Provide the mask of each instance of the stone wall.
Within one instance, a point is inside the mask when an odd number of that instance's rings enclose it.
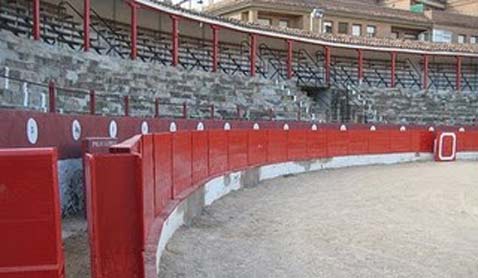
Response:
[[[475,124],[478,113],[478,94],[474,93],[462,93],[441,91],[441,92],[414,91],[399,89],[372,89],[368,88],[360,91],[361,98],[365,100],[366,104],[365,110],[368,122],[374,122],[400,124],[451,125],[467,125]]]
[[[124,112],[122,96],[130,96],[130,115],[137,116],[154,115],[154,99],[159,97],[162,104],[160,108],[162,115],[180,116],[183,102],[188,102],[191,117],[208,117],[210,114],[208,106],[213,103],[219,116],[230,117],[236,114],[238,104],[245,113],[245,118],[266,118],[269,109],[273,109],[277,119],[292,119],[296,117],[298,109],[302,110],[303,119],[312,118],[310,114],[312,102],[294,83],[238,75],[232,76],[220,73],[210,73],[197,70],[187,71],[172,67],[168,67],[157,64],[133,61],[90,53],[79,53],[60,46],[52,46],[17,37],[8,32],[0,31],[0,76],[6,73],[13,79],[7,80],[0,78],[0,105],[6,107],[27,107],[35,109],[46,110],[48,102],[48,88],[15,81],[14,78],[47,84],[49,80],[54,80],[57,86],[84,90],[84,92],[70,92],[58,89],[57,106],[63,112],[87,112],[89,101],[88,90],[96,90],[98,96],[96,105],[98,114],[120,115]]]

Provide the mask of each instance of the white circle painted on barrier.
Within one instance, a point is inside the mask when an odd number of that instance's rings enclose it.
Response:
[[[434,132],[435,130],[435,128],[433,127],[429,127],[428,131],[430,132]]]
[[[289,130],[289,126],[287,123],[285,125],[284,123],[283,130]]]
[[[39,134],[38,126],[36,120],[32,118],[29,118],[27,122],[26,131],[27,138],[30,144],[36,144],[38,140]]]
[[[253,126],[253,130],[259,130],[260,128],[259,124],[257,123],[256,122]]]
[[[199,122],[196,129],[199,131],[204,131],[205,127],[203,123],[201,122]]]
[[[317,131],[318,130],[318,126],[315,124],[313,124],[311,128],[312,131]]]
[[[231,126],[230,123],[226,122],[224,126],[224,130],[231,130]]]
[[[82,131],[82,128],[80,122],[78,120],[74,120],[71,127],[72,137],[74,141],[78,141],[80,139]]]
[[[400,129],[401,132],[405,132],[407,130],[405,126],[401,126]]]
[[[116,121],[112,120],[109,125],[109,136],[112,138],[116,138],[118,133],[118,129]]]
[[[376,127],[375,126],[371,126],[370,129],[370,131],[376,131]]]
[[[340,127],[340,131],[347,131],[347,129],[346,125],[341,125]]]
[[[177,126],[175,122],[171,122],[170,125],[169,131],[172,132],[176,132],[177,130]]]
[[[459,132],[465,132],[465,128],[463,127],[462,126],[459,130]]]
[[[149,133],[149,127],[148,122],[144,121],[141,124],[141,134],[143,134],[144,135]]]

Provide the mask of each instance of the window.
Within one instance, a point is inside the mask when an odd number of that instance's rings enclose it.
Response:
[[[248,22],[249,20],[249,12],[242,12],[241,15],[241,20],[244,21]]]
[[[355,36],[361,36],[361,27],[363,27],[359,24],[356,24],[352,25],[352,35]]]
[[[466,42],[466,35],[458,35],[458,43],[462,44]]]
[[[418,40],[418,34],[414,33],[406,33],[403,35],[403,39],[406,40]]]
[[[264,25],[271,25],[271,19],[265,18],[259,18],[258,21],[259,24]]]
[[[330,21],[325,21],[323,25],[323,33],[333,33],[333,23]]]
[[[340,22],[339,21],[338,29],[338,33],[341,34],[348,34],[348,23]]]
[[[368,25],[367,28],[367,37],[375,37],[376,35],[376,26],[370,25]]]
[[[289,21],[287,20],[280,20],[279,22],[279,26],[285,28],[285,27],[289,27]]]
[[[478,36],[473,36],[471,37],[470,38],[470,43],[473,44],[477,44],[478,40]]]

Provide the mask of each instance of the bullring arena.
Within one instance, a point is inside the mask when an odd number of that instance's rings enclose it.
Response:
[[[478,49],[473,44],[453,44],[325,34],[247,23],[152,0],[112,1],[0,0],[0,278],[312,277],[478,277],[478,191],[475,187],[478,152],[478,129],[476,125],[478,77]]]

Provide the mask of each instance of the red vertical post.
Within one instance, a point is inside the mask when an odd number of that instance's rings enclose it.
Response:
[[[179,63],[179,17],[174,15],[171,15],[172,25],[172,64],[173,66],[177,66]]]
[[[211,119],[215,119],[215,108],[214,104],[211,104],[210,107]]]
[[[131,59],[134,60],[137,58],[137,11],[138,7],[137,7],[136,3],[135,3],[131,1],[129,4],[131,8]]]
[[[183,118],[186,119],[188,118],[187,104],[185,101],[183,104]]]
[[[125,117],[129,116],[129,98],[128,96],[124,96],[124,116],[127,116]]]
[[[361,49],[357,49],[358,55],[358,83],[361,84],[363,80],[363,50]]]
[[[33,28],[32,32],[34,40],[40,40],[40,0],[33,0]]]
[[[256,74],[256,67],[257,49],[257,35],[255,34],[250,34],[250,74],[251,76],[255,76]]]
[[[461,91],[461,87],[462,69],[462,57],[460,56],[456,56],[456,91]]]
[[[331,77],[331,54],[330,47],[326,46],[324,47],[325,57],[325,81],[326,85],[330,85]]]
[[[289,39],[287,41],[287,79],[291,79],[293,75],[292,62],[293,64],[293,41]]]
[[[95,96],[96,94],[94,90],[91,90],[90,93],[90,113],[91,115],[95,115],[96,113],[96,96]]]
[[[85,52],[89,51],[90,47],[90,8],[91,8],[90,4],[90,0],[84,0],[84,4],[83,21],[83,34],[84,46],[84,50]]]
[[[50,81],[49,84],[48,89],[49,87],[49,112],[52,113],[56,113],[56,96],[55,83],[52,81]]]
[[[158,118],[160,117],[160,112],[159,107],[160,105],[159,100],[160,102],[159,98],[156,98],[155,101],[155,117]]]
[[[424,56],[423,54],[423,80],[422,89],[426,90],[427,88],[428,90],[428,84],[429,66],[429,57],[426,53]]]
[[[219,59],[219,27],[216,25],[211,25],[213,41],[212,50],[212,70],[213,72],[217,72]]]
[[[397,54],[394,50],[392,53],[391,51],[391,80],[390,87],[393,88],[395,87],[396,79],[396,62]]]

